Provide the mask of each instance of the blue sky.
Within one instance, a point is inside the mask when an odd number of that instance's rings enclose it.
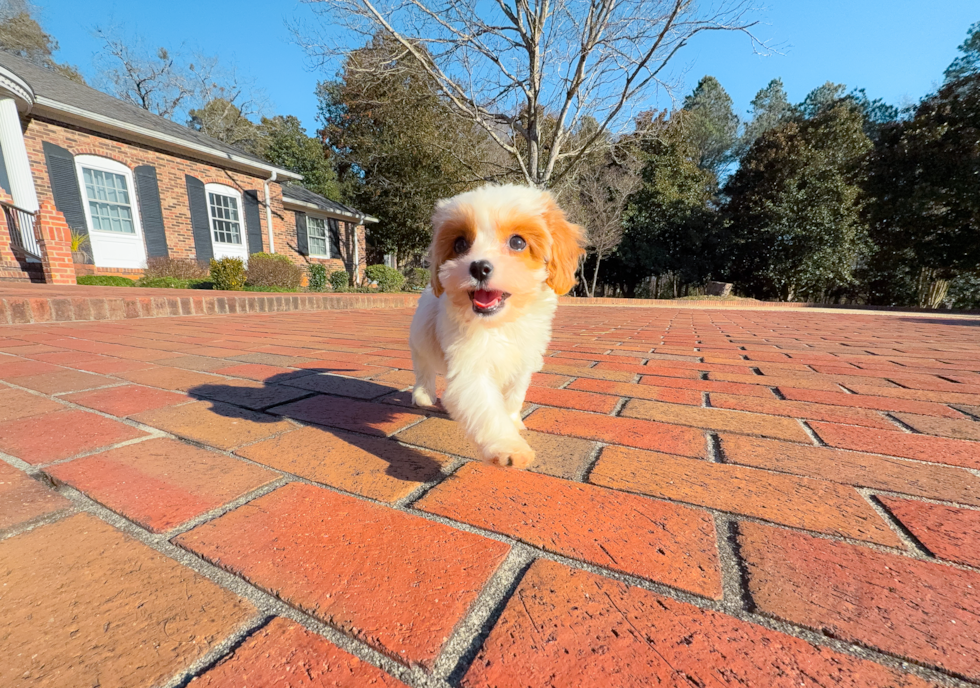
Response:
[[[865,88],[870,96],[898,105],[914,102],[937,87],[971,24],[980,20],[980,6],[973,0],[770,0],[768,7],[753,14],[762,23],[753,31],[777,50],[765,58],[755,54],[745,36],[712,33],[702,35],[677,56],[673,73],[684,80],[680,97],[690,91],[704,74],[716,76],[732,97],[737,112],[744,116],[755,93],[773,78],[781,77],[792,101],[798,102],[812,89],[827,81]],[[295,114],[311,133],[316,127],[316,81],[334,74],[312,70],[302,50],[293,43],[286,21],[317,21],[308,7],[293,0],[281,2],[198,0],[169,0],[165,2],[114,2],[110,0],[37,0],[43,25],[62,45],[55,58],[77,65],[91,82],[96,76],[92,58],[100,46],[92,34],[94,27],[116,25],[143,36],[150,45],[181,46],[211,54],[253,79],[267,95],[269,114]]]

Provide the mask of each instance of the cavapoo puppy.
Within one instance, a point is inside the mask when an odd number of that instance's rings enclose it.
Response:
[[[416,380],[412,399],[417,406],[432,406],[436,399],[436,376],[442,374],[447,379],[442,403],[478,448],[483,461],[524,468],[534,460],[534,452],[518,432],[524,427],[520,414],[532,374],[541,369],[559,297],[572,289],[584,239],[581,228],[568,222],[550,192],[514,185],[490,185],[438,202],[433,218],[433,238],[430,253],[431,286],[422,294],[410,330],[410,344]]]

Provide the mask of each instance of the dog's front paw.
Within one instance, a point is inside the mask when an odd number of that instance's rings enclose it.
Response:
[[[525,469],[532,464],[535,458],[535,452],[523,439],[519,439],[519,444],[517,441],[495,449],[488,454],[487,461],[492,464],[500,466],[508,466],[520,469]]]
[[[417,387],[413,390],[412,399],[414,404],[419,407],[432,407],[436,406],[436,401],[428,391],[421,387]]]

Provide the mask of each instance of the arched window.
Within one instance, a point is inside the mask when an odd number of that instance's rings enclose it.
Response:
[[[90,247],[97,267],[142,268],[146,266],[146,254],[138,208],[132,171],[126,165],[110,159],[92,155],[79,155],[74,158],[80,187],[84,198],[84,208],[89,229]]]

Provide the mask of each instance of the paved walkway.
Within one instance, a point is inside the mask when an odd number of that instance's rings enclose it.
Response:
[[[409,408],[408,310],[329,311],[6,326],[0,330],[0,681],[3,687],[282,686],[919,686],[980,684],[980,320],[794,312],[566,307],[559,314],[552,352],[528,395],[527,438],[539,455],[531,472],[494,468],[470,460],[474,451],[447,417]]]

